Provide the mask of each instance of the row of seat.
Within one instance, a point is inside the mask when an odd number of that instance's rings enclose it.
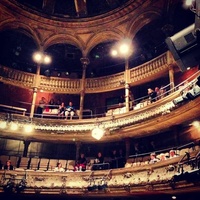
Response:
[[[4,165],[5,164],[7,160],[11,160],[12,165],[16,168],[27,170],[28,169],[33,170],[52,171],[56,166],[59,161],[61,163],[63,168],[67,171],[73,170],[75,165],[75,160],[55,159],[42,158],[34,157],[24,157],[16,156],[0,155],[0,160],[2,165]],[[125,167],[133,166],[133,165],[138,163],[139,165],[146,164],[148,163],[149,159],[149,155],[147,155],[143,157],[139,157],[131,158],[127,159]],[[185,148],[178,150],[176,150],[176,154],[180,155],[180,156],[185,154],[185,152],[199,151],[200,150],[200,146],[198,145],[197,145],[190,148]],[[87,169],[90,169],[94,162],[94,159],[91,158],[87,160],[91,161],[88,163],[91,164],[87,166]],[[159,153],[157,156],[159,157]],[[168,154],[168,152],[165,153]]]
[[[14,168],[24,169],[24,170],[28,169],[33,170],[43,170],[41,171],[53,170],[56,166],[58,162],[60,162],[65,170],[74,170],[75,160],[56,159],[41,158],[35,157],[30,158],[30,157],[9,156],[5,155],[2,155],[1,154],[0,159],[3,166],[5,164],[7,160],[10,160],[12,165],[14,166]]]

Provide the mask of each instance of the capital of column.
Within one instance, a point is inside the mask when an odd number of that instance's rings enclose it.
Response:
[[[86,67],[90,62],[90,60],[89,59],[85,57],[86,58],[81,58],[80,60],[83,65],[83,67]]]
[[[129,89],[129,84],[127,83],[125,83],[125,89]]]
[[[38,89],[39,88],[35,87],[33,89],[33,93],[37,93]]]

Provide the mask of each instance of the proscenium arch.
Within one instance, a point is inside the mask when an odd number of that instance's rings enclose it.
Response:
[[[161,12],[159,12],[156,10],[150,10],[152,11],[147,11],[139,15],[132,21],[130,23],[127,27],[127,33],[131,39],[133,39],[138,31],[140,31],[143,27],[151,22],[153,22],[155,20],[160,18],[161,16]]]
[[[30,26],[26,25],[23,23],[16,21],[11,21],[13,22],[8,22],[3,24],[2,22],[0,28],[1,33],[3,31],[14,31],[19,32],[26,35],[27,36],[34,41],[34,44],[35,42],[37,48],[40,48],[40,42],[41,44],[40,40],[35,32]]]
[[[86,51],[88,56],[89,53],[94,47],[103,42],[112,41],[119,41],[124,38],[124,34],[123,33],[118,31],[114,32],[110,30],[106,31],[104,29],[104,31],[97,33],[99,34],[93,35],[93,36],[89,38],[86,49],[85,48],[85,53]]]

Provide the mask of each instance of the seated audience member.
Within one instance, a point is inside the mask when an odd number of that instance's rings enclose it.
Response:
[[[161,93],[159,87],[155,87],[156,96],[156,100],[157,100],[161,99]]]
[[[151,103],[156,101],[157,94],[156,93],[153,89],[149,88],[148,89],[148,93],[149,99]]]
[[[178,154],[177,156],[175,150],[170,150],[169,153],[169,158],[173,158],[178,156]]]
[[[64,102],[62,102],[59,106],[58,110],[59,108],[58,116],[62,116],[60,117],[65,116],[65,112],[66,108]]]
[[[4,166],[4,170],[14,170],[14,169],[13,165],[12,165],[10,160],[7,160],[5,165]]]
[[[160,161],[157,157],[155,152],[150,154],[150,159],[149,164],[152,164],[157,162]]]
[[[163,85],[161,85],[160,92],[161,98],[165,97],[166,95],[166,90]]]
[[[84,153],[81,153],[80,156],[77,161],[74,168],[74,171],[85,171],[86,170],[87,160]]]
[[[56,104],[53,98],[49,101],[49,109],[54,109],[58,108],[56,105]]]
[[[53,171],[56,172],[64,172],[65,171],[63,167],[62,168],[62,163],[58,162],[56,166]]]
[[[98,152],[98,153],[94,161],[94,166],[93,164],[92,170],[98,170],[103,169],[104,158],[101,152]]]
[[[75,108],[73,107],[73,103],[70,101],[68,106],[66,108],[65,115],[67,120],[68,117],[69,115],[71,120],[75,114]]]
[[[160,156],[160,161],[163,161],[167,159],[164,153],[161,153]]]

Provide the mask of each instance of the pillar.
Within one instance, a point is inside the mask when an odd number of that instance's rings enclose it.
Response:
[[[76,142],[76,160],[78,160],[80,154],[81,142]]]
[[[81,83],[81,87],[80,100],[80,110],[79,119],[82,119],[83,117],[83,110],[84,102],[85,90],[85,86],[86,70],[87,66],[89,63],[89,59],[87,58],[81,58],[81,59],[83,70]]]
[[[33,118],[34,114],[35,106],[36,105],[37,91],[39,85],[40,79],[40,64],[37,64],[37,69],[34,83],[33,92],[33,96],[31,105],[30,118]]]
[[[126,159],[129,157],[130,153],[130,139],[128,137],[125,141],[126,151]]]
[[[129,62],[127,57],[125,60],[125,102],[126,112],[130,111],[129,110],[129,78],[130,80],[129,75]]]
[[[173,66],[170,66],[169,69],[169,75],[170,85],[170,89],[171,93],[174,92],[174,71]]]
[[[36,100],[37,94],[37,87],[34,87],[33,90],[33,96],[31,105],[30,118],[33,118],[34,114]]]
[[[28,150],[30,143],[29,141],[25,141],[23,142],[24,146],[23,157],[27,157],[28,151]]]

